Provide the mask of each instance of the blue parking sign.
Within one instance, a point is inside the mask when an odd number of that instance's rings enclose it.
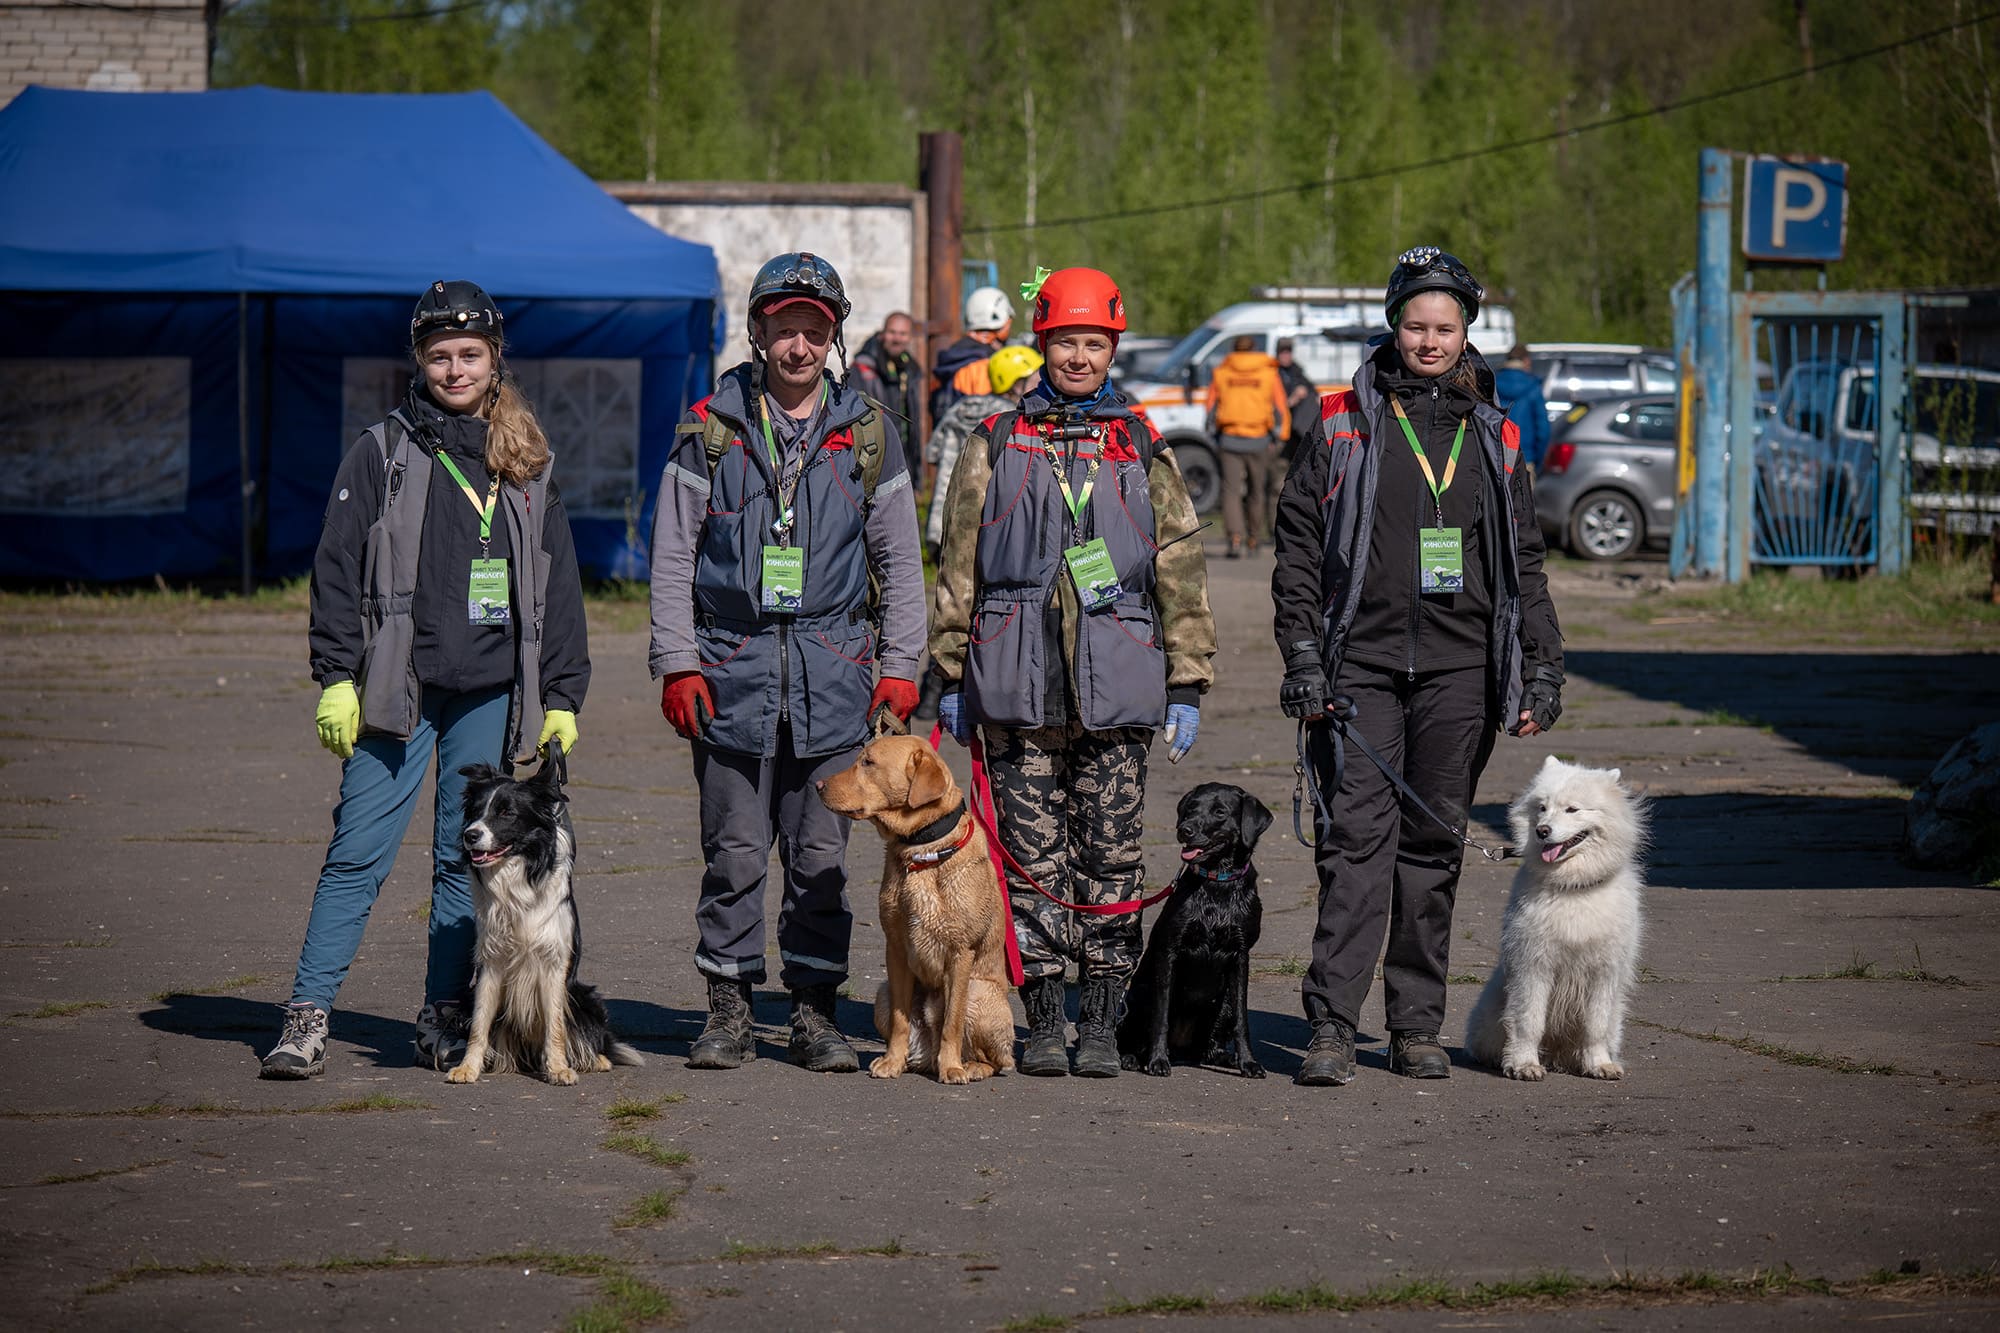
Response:
[[[1846,219],[1846,163],[1830,159],[1790,159],[1754,155],[1746,161],[1742,248],[1745,258],[1762,261],[1824,264],[1844,258]]]

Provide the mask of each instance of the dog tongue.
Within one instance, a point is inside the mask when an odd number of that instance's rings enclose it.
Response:
[[[1566,844],[1560,843],[1543,847],[1540,858],[1547,863],[1552,863],[1558,860],[1564,852]]]
[[[1187,848],[1182,851],[1181,856],[1184,862],[1189,862],[1197,860],[1204,855],[1204,849],[1198,848]]]

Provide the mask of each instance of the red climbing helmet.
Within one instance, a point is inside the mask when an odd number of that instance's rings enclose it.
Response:
[[[1095,269],[1077,267],[1055,271],[1044,280],[1035,296],[1031,330],[1040,336],[1055,328],[1073,326],[1102,328],[1114,334],[1122,334],[1127,328],[1125,307],[1119,287],[1107,274]]]

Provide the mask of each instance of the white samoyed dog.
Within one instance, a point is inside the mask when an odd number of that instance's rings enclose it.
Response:
[[[1523,860],[1504,913],[1498,962],[1469,1019],[1465,1049],[1473,1060],[1517,1079],[1541,1080],[1549,1068],[1596,1078],[1619,1079],[1624,1072],[1619,1060],[1625,1014],[1637,970],[1642,932],[1640,859],[1647,842],[1645,805],[1619,782],[1620,771],[1574,766],[1550,756],[1530,785],[1509,808],[1512,833]]]

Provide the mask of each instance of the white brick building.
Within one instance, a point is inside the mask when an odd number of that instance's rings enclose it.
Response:
[[[199,91],[207,88],[207,31],[204,0],[92,0],[89,4],[65,3],[60,0],[0,0],[0,106],[31,83],[60,88],[126,91]]]

